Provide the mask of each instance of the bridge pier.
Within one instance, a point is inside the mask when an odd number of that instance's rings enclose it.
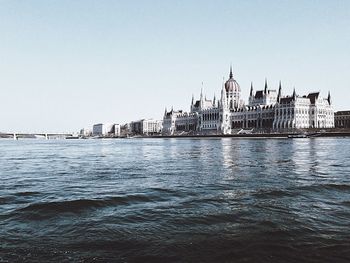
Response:
[[[18,140],[18,138],[15,132],[13,135],[13,139],[16,140]]]
[[[45,135],[45,139],[48,140],[49,138],[47,132]]]

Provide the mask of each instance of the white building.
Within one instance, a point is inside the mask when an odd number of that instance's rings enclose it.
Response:
[[[331,98],[329,93],[327,98],[320,98],[320,92],[310,93],[306,96],[297,96],[294,90],[292,97],[288,97],[280,98],[275,108],[275,116],[273,126],[274,129],[299,128],[334,128],[334,112],[333,108],[331,104]]]
[[[198,118],[198,113],[194,112],[195,113],[189,113],[181,111],[183,110],[178,111],[174,111],[173,109],[169,112],[165,109],[163,120],[162,134],[165,135],[172,135],[176,133],[181,133],[185,132],[196,131],[197,130]]]
[[[116,137],[120,137],[121,135],[121,125],[119,124],[114,124],[114,136]]]
[[[241,87],[233,77],[231,67],[228,81],[224,83],[222,87],[220,100],[216,102],[215,95],[213,100],[207,100],[201,90],[200,99],[195,102],[193,97],[189,113],[178,111],[165,111],[163,119],[163,134],[175,134],[184,130],[188,132],[192,131],[201,134],[230,134],[235,133],[243,128],[256,129],[257,131],[266,132],[287,129],[316,128],[334,128],[334,111],[331,102],[330,93],[327,98],[321,98],[319,92],[311,93],[306,96],[297,96],[294,90],[293,96],[282,96],[282,86],[280,81],[278,92],[274,89],[268,89],[267,79],[265,82],[264,89],[254,92],[252,83],[251,85],[249,98],[247,106],[241,98]]]
[[[93,125],[93,129],[92,134],[95,136],[105,136],[109,135],[114,134],[114,128],[115,124],[111,123],[101,123]]]
[[[145,135],[149,135],[160,134],[162,130],[162,121],[158,120],[148,119],[142,119],[142,120],[130,122],[130,129],[132,134]]]
[[[91,136],[92,134],[92,130],[88,128],[85,128],[81,129],[79,134],[82,136]]]

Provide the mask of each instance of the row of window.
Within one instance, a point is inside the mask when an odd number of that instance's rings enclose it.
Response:
[[[206,124],[201,127],[203,128],[217,128],[217,124]]]

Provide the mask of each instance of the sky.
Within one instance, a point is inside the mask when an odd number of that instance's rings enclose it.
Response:
[[[299,96],[318,90],[325,98],[330,90],[335,110],[350,109],[350,1],[297,1],[269,1],[265,0],[245,1],[193,1],[189,0],[177,1],[160,0],[156,1],[56,0],[0,0],[0,132],[75,132],[82,128],[91,128],[94,123],[107,122],[124,123],[143,118],[161,119],[165,108],[189,110],[192,94],[198,99],[202,86],[207,98],[219,97],[223,79],[227,79],[231,63],[234,77],[241,86],[243,99],[247,102],[251,81],[255,90],[262,89],[266,77],[270,89],[277,89],[281,80],[284,95],[291,94],[294,86]]]

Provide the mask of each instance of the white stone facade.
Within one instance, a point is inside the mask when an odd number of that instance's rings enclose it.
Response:
[[[291,129],[295,128],[299,129],[308,128],[334,128],[334,111],[331,102],[330,93],[327,99],[321,98],[319,92],[314,93],[310,93],[306,96],[297,96],[294,90],[293,96],[281,98],[278,102],[275,107],[275,116],[273,126],[274,129]]]
[[[197,130],[198,120],[198,113],[189,113],[181,111],[174,111],[173,109],[169,112],[165,111],[163,119],[163,125],[162,134],[165,135],[173,135],[177,133],[181,133],[186,132],[195,131]]]
[[[142,119],[142,120],[130,122],[130,130],[132,134],[145,135],[150,135],[157,134],[161,133],[162,127],[162,121],[158,120],[148,119]]]
[[[278,91],[268,88],[267,80],[265,80],[265,85],[263,90],[253,91],[253,85],[251,85],[249,100],[246,106],[241,98],[241,88],[233,76],[231,68],[229,78],[222,86],[220,101],[216,101],[215,95],[213,100],[207,100],[203,93],[200,94],[200,99],[196,101],[192,98],[191,109],[189,113],[178,111],[165,112],[163,119],[163,134],[173,135],[180,131],[195,132],[198,134],[230,134],[238,132],[241,129],[256,129],[262,132],[280,131],[286,129],[319,128],[334,128],[334,111],[331,102],[330,93],[327,98],[321,98],[319,92],[311,93],[306,96],[297,96],[294,90],[293,96],[282,96],[282,88],[280,82]]]

